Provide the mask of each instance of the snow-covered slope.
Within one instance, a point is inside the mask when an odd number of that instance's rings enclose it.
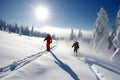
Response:
[[[0,78],[0,80],[111,80],[119,80],[120,78],[120,72],[119,68],[115,67],[114,68],[112,64],[109,60],[109,58],[105,59],[105,57],[102,58],[102,55],[98,55],[93,51],[89,49],[88,44],[81,40],[78,42],[80,42],[79,57],[75,57],[73,51],[71,47],[72,43],[73,42],[65,41],[53,41],[53,43],[51,45],[53,48],[51,52],[44,52],[45,48],[45,43],[43,43],[43,38],[37,38],[24,36],[20,36],[16,34],[8,34],[10,33],[0,31],[0,38],[1,36],[0,43],[0,76],[3,75],[5,75]],[[101,77],[97,74],[100,73],[106,78],[99,78]],[[109,76],[113,76],[112,78]],[[96,71],[97,69],[97,73]]]

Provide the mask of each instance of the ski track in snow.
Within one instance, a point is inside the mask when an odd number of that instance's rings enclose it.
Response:
[[[46,50],[44,51],[39,52],[36,54],[34,54],[25,58],[21,60],[15,61],[12,63],[6,66],[0,68],[0,78],[2,78],[8,75],[8,74],[21,68],[32,61],[38,58],[43,55],[43,54],[47,52]],[[55,46],[52,46],[51,49],[52,51]]]
[[[120,72],[113,69],[104,63],[100,63],[99,61],[95,61],[94,59],[89,58],[85,56],[81,57],[77,57],[77,59],[81,61],[87,65],[88,65],[88,66],[90,69],[95,75],[97,80],[106,80],[104,75],[98,70],[96,70],[98,69],[94,66],[97,65],[108,70],[113,72],[119,75],[120,75]]]

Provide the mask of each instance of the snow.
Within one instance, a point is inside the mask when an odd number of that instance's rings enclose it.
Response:
[[[73,42],[71,41],[53,41],[53,44],[52,42],[51,46],[53,49],[49,52],[44,51],[45,49],[45,44],[43,40],[45,39],[41,38],[31,37],[24,36],[20,36],[17,34],[10,33],[12,34],[10,34],[6,32],[0,31],[0,38],[1,36],[0,43],[0,68],[0,80],[119,80],[120,78],[120,68],[110,61],[110,57],[106,57],[105,55],[98,53],[90,49],[88,45],[89,37],[85,36],[84,35],[84,39],[80,40],[79,39],[80,47],[78,57],[74,56],[73,50],[72,47]],[[104,79],[99,77],[100,74],[101,75],[106,79]],[[96,74],[95,70],[99,70],[97,72]],[[1,75],[5,75],[3,76],[1,78]],[[101,73],[99,74],[98,76],[98,73]]]

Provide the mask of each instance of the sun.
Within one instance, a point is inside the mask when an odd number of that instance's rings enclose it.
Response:
[[[47,20],[49,16],[49,12],[47,8],[42,6],[39,6],[35,8],[35,14],[37,18],[38,19],[42,21],[43,21]]]

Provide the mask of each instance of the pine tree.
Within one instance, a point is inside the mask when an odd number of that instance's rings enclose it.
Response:
[[[30,35],[31,37],[34,36],[34,27],[32,25],[32,28],[30,32]]]
[[[80,39],[82,37],[82,33],[80,29],[78,35],[78,39]]]
[[[73,28],[72,30],[71,28],[70,40],[73,40],[74,38]]]
[[[19,29],[19,36],[23,35],[22,34],[22,31],[23,27],[22,25]]]
[[[103,46],[109,48],[107,47],[108,45],[108,41],[109,33],[106,27],[106,25],[108,21],[108,19],[106,11],[105,12],[104,8],[101,8],[99,12],[97,14],[98,16],[94,25],[94,28],[93,37],[90,43],[91,47],[97,49],[97,51],[100,47],[100,46],[105,45],[107,46]],[[101,47],[101,48],[102,48],[103,47]],[[105,49],[105,48],[104,47],[104,49]]]
[[[0,29],[4,31],[5,29],[6,31],[5,27],[6,29],[6,22],[4,20],[0,19]]]
[[[6,32],[10,33],[10,32],[9,28],[13,25],[10,24],[7,24],[6,28],[5,29]]]
[[[14,25],[15,29],[15,33],[18,33],[18,26],[16,22],[15,23]]]
[[[5,29],[6,32],[10,32],[9,29],[9,27],[6,27],[6,31]]]
[[[56,39],[56,37],[54,33],[52,36],[52,37],[55,41]]]
[[[113,31],[110,37],[109,38],[109,49],[111,49],[111,47],[115,48],[115,47],[112,42],[115,37],[117,33],[118,28],[120,25],[120,8],[119,11],[117,13],[115,25],[113,28]]]

